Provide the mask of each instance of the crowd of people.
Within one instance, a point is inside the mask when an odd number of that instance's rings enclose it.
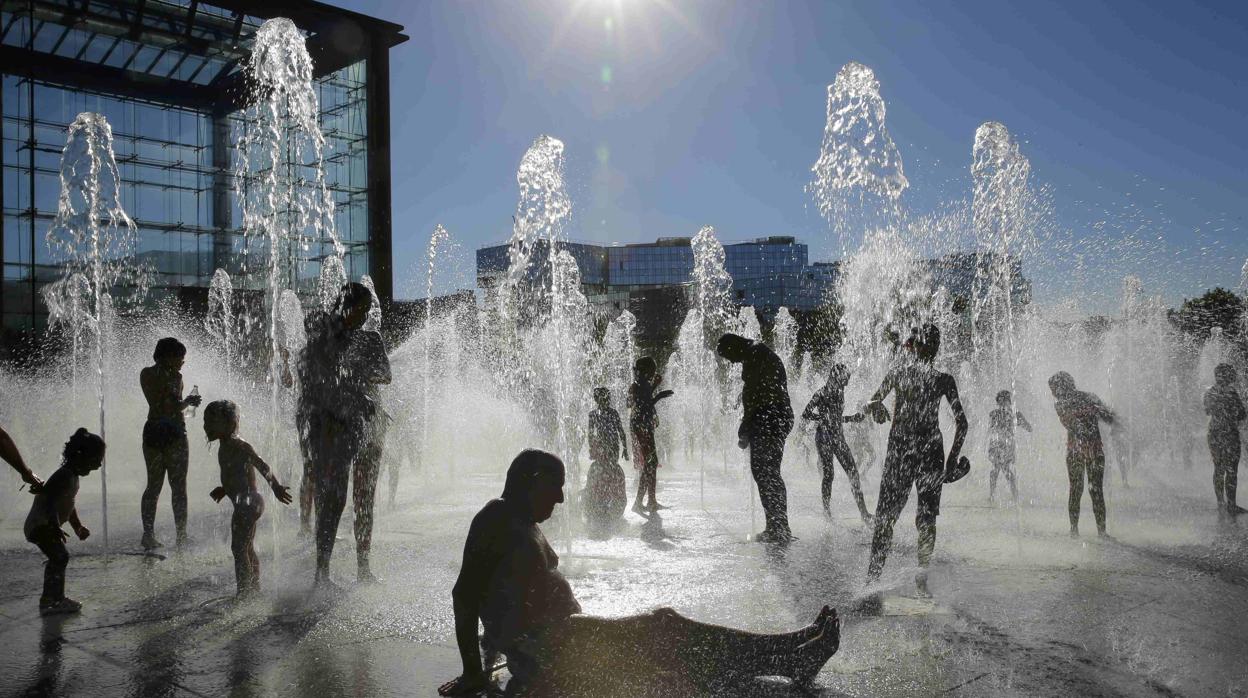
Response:
[[[576,691],[607,665],[616,676],[641,671],[704,688],[759,675],[779,675],[808,683],[840,645],[837,611],[825,607],[809,626],[784,634],[757,634],[691,620],[668,608],[623,619],[584,615],[540,526],[564,500],[565,470],[560,457],[530,448],[511,461],[502,495],[479,510],[468,531],[460,572],[452,597],[463,675],[439,688],[442,695],[465,695],[484,689],[500,654],[506,657],[513,695],[549,695]],[[943,487],[966,476],[971,464],[962,451],[970,425],[954,377],[935,368],[941,340],[939,328],[926,323],[898,345],[898,357],[862,410],[847,413],[845,391],[851,375],[843,364],[832,364],[826,381],[801,412],[802,421],[815,426],[823,510],[830,517],[836,463],[847,476],[860,517],[873,530],[866,581],[879,580],[891,548],[894,527],[913,489],[917,500],[917,592],[928,595],[926,571],[933,555]],[[370,289],[355,283],[345,286],[334,308],[307,317],[307,348],[293,361],[285,355],[284,383],[299,390],[296,420],[304,465],[298,498],[302,533],[315,541],[315,586],[333,588],[329,572],[339,522],[352,489],[358,579],[375,582],[370,561],[374,501],[387,420],[377,389],[390,381],[390,366],[380,334],[363,326],[373,299]],[[638,358],[627,399],[628,430],[606,387],[594,389],[587,433],[591,463],[581,497],[589,531],[608,531],[624,517],[628,497],[621,457],[633,459],[637,472],[633,512],[648,518],[667,508],[657,498],[659,458],[655,435],[662,401],[670,395],[653,357]],[[731,333],[721,336],[715,351],[726,361],[742,366],[738,446],[747,451],[766,525],[753,539],[773,547],[793,541],[781,463],[795,420],[784,362],[766,344]],[[154,519],[165,480],[169,481],[177,546],[187,546],[187,413],[203,403],[197,390],[185,396],[181,371],[188,351],[175,337],[157,341],[152,364],[140,373],[140,386],[150,409],[140,437],[148,476],[140,507],[143,548],[159,548]],[[47,558],[39,610],[44,616],[77,612],[81,605],[65,595],[67,523],[81,541],[91,535],[74,508],[80,479],[102,466],[106,446],[101,437],[79,428],[63,447],[61,466],[45,482],[26,464],[11,437],[0,429],[0,453],[36,494],[23,533]],[[204,435],[219,444],[220,484],[208,496],[232,502],[231,541],[239,596],[260,590],[260,567],[253,540],[265,506],[257,481],[257,472],[278,502],[288,505],[296,498],[241,433],[239,410],[229,399],[217,399],[203,409]],[[1067,433],[1070,534],[1077,537],[1085,482],[1099,533],[1107,535],[1101,424],[1115,424],[1115,413],[1094,394],[1078,389],[1072,376],[1061,370],[1048,380],[1057,416]],[[1221,364],[1204,399],[1218,510],[1226,516],[1244,512],[1235,502],[1241,426],[1246,417],[1233,366]],[[989,497],[1002,476],[1016,501],[1016,429],[1032,430],[1008,390],[1001,390],[988,417]],[[857,462],[844,426],[868,423],[890,424],[875,511],[867,507]],[[947,452],[939,418],[942,401],[953,414],[954,434]]]

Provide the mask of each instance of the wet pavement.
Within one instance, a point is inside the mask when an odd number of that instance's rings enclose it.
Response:
[[[587,613],[617,616],[668,605],[693,618],[761,631],[790,630],[811,620],[824,602],[839,607],[845,617],[841,650],[819,675],[816,695],[877,696],[971,695],[1248,696],[1248,520],[1221,523],[1201,496],[1200,481],[1183,488],[1143,477],[1136,490],[1109,492],[1111,542],[1097,539],[1090,519],[1080,540],[1068,538],[1063,494],[1050,486],[1022,509],[989,506],[975,477],[949,488],[943,508],[929,600],[914,598],[913,500],[899,522],[897,540],[880,588],[862,588],[870,535],[857,518],[845,482],[838,477],[831,523],[817,509],[817,483],[808,468],[785,464],[796,543],[782,556],[745,541],[762,517],[746,505],[747,480],[716,466],[704,481],[691,467],[661,470],[660,497],[673,508],[648,525],[630,512],[625,526],[606,542],[575,538],[570,551],[561,519],[544,526]],[[236,603],[231,558],[221,527],[226,511],[192,499],[194,545],[183,552],[161,549],[161,558],[138,553],[137,512],[114,508],[114,554],[102,555],[98,539],[72,543],[67,593],[85,604],[81,615],[43,620],[36,613],[43,559],[19,534],[28,500],[7,495],[0,530],[0,691],[5,695],[108,696],[427,696],[459,670],[449,599],[468,522],[481,503],[502,489],[500,471],[461,476],[452,489],[411,476],[392,511],[381,505],[374,545],[374,569],[384,581],[377,585],[355,585],[350,521],[344,521],[334,571],[344,593],[324,596],[311,592],[311,547],[295,539],[293,513],[270,506],[258,536],[264,591],[259,598]],[[740,687],[738,695],[808,695],[780,680]],[[84,481],[83,518],[99,534],[98,517]],[[884,596],[879,608],[862,605],[873,590]],[[169,528],[167,497],[161,502],[160,525]]]

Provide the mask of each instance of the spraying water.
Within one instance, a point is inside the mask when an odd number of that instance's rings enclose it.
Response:
[[[224,353],[224,364],[227,376],[231,375],[237,342],[236,334],[237,330],[234,312],[232,280],[224,269],[217,268],[215,271],[209,287],[207,313],[204,320],[206,331],[220,343]]]
[[[70,361],[77,362],[80,337],[91,334],[99,413],[100,436],[106,438],[106,346],[109,340],[113,311],[112,290],[125,283],[132,293],[131,299],[141,298],[146,287],[143,269],[133,262],[137,246],[137,228],[120,204],[121,179],[113,151],[111,126],[101,114],[81,113],[70,126],[60,168],[61,188],[56,219],[46,237],[55,260],[63,263],[66,275],[60,285],[50,285],[46,296],[52,325],[63,324],[73,337],[75,354]],[[108,548],[107,466],[101,468],[104,546]]]

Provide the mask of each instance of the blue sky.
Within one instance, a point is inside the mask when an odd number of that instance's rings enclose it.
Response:
[[[391,52],[396,293],[404,297],[424,296],[424,271],[415,272],[435,224],[442,223],[459,246],[457,271],[434,281],[439,290],[471,284],[471,251],[506,239],[516,199],[515,168],[528,145],[542,132],[564,140],[574,212],[567,234],[574,239],[611,243],[693,234],[701,225],[714,225],[723,241],[791,233],[810,243],[814,260],[832,256],[832,237],[805,190],[824,128],[826,88],[843,64],[853,59],[874,68],[888,107],[887,125],[902,154],[911,187],[902,198],[912,216],[970,197],[970,149],[976,127],[985,120],[1000,120],[1016,135],[1032,165],[1032,181],[1047,188],[1060,234],[1025,262],[1043,303],[1074,297],[1086,310],[1116,309],[1122,276],[1134,273],[1170,304],[1215,285],[1236,286],[1248,251],[1247,137],[1248,3],[1102,2],[728,2],[705,0],[517,0],[490,2],[336,0],[338,4],[405,25],[410,41]]]

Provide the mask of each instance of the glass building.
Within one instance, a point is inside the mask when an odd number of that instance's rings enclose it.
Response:
[[[234,178],[234,144],[240,130],[246,128],[242,66],[257,28],[269,17],[289,17],[307,37],[326,142],[324,162],[327,183],[334,201],[337,236],[345,248],[344,267],[353,280],[369,273],[383,302],[392,298],[389,125],[389,49],[406,40],[401,26],[315,2],[280,0],[260,3],[231,0],[0,0],[0,116],[3,126],[0,158],[3,237],[1,307],[5,331],[40,329],[48,322],[39,287],[61,275],[44,239],[56,213],[60,187],[59,164],[68,126],[81,111],[100,112],[110,121],[122,184],[122,205],[138,227],[137,261],[151,272],[150,300],[175,299],[197,307],[217,267],[231,272],[238,288],[260,289],[264,280],[248,276],[242,261],[258,251],[246,248]],[[328,246],[324,240],[303,253],[297,281],[306,288],[317,275]]]

